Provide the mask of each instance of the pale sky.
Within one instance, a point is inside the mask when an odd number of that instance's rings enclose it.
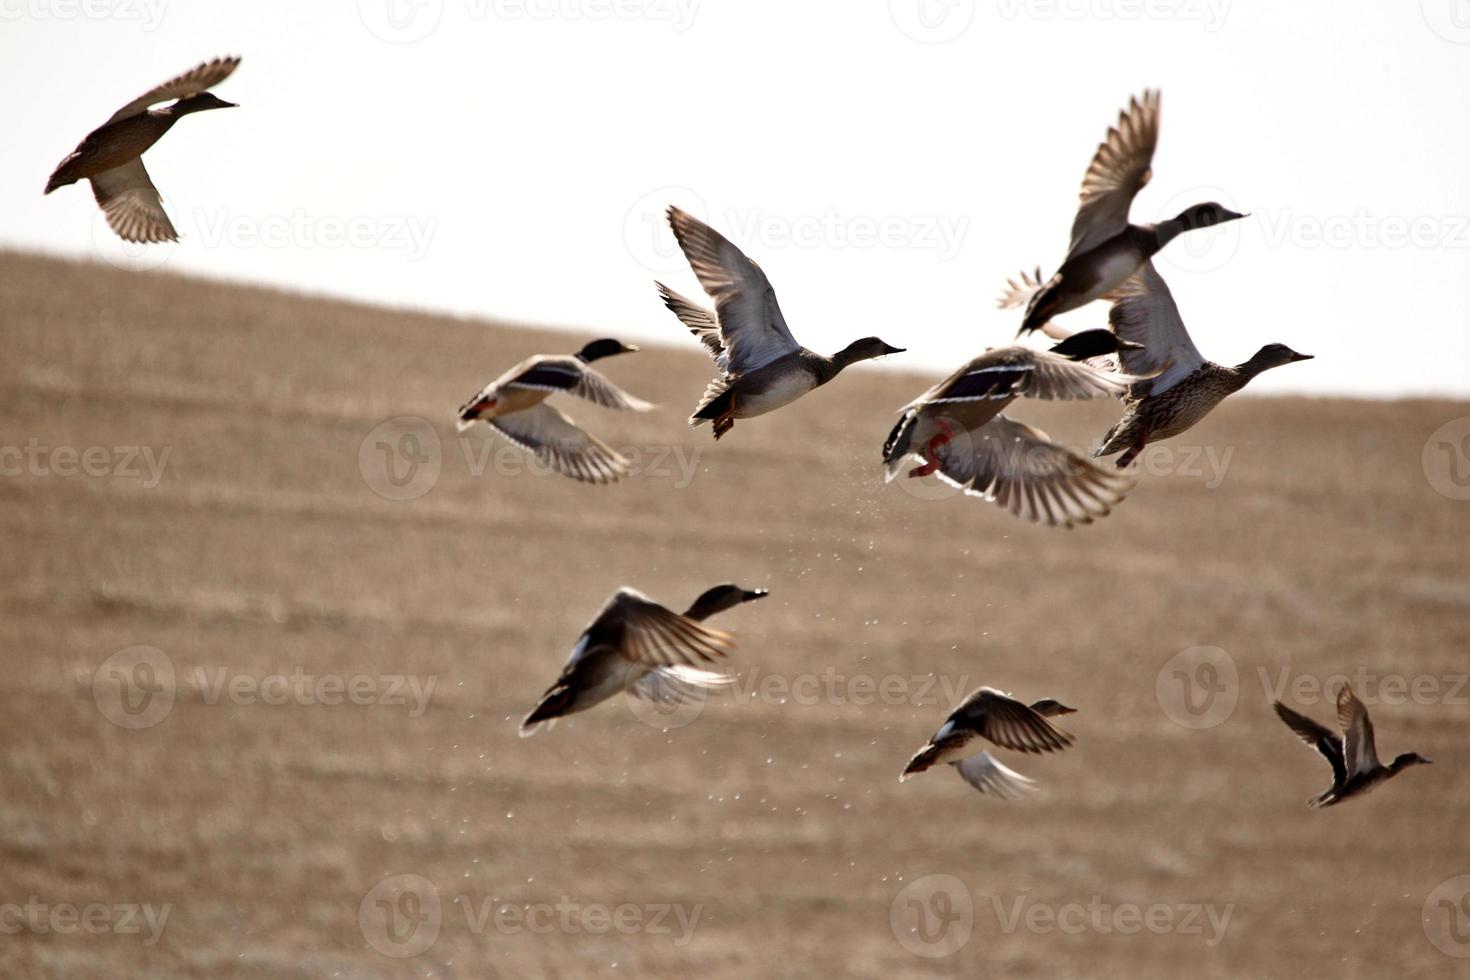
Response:
[[[1162,129],[1152,182],[1134,202],[1133,220],[1152,221],[1209,198],[1253,214],[1204,240],[1174,242],[1159,263],[1205,356],[1234,364],[1274,340],[1318,357],[1262,376],[1253,392],[1470,395],[1470,0],[1256,3],[1226,0],[344,0],[329,2],[182,0],[0,0],[0,79],[4,80],[1,244],[414,307],[573,329],[579,333],[695,346],[657,299],[652,279],[700,296],[661,219],[671,202],[710,220],[766,268],[797,339],[827,353],[869,333],[910,350],[887,364],[940,371],[1013,336],[1021,316],[993,305],[1004,279],[1023,266],[1054,270],[1065,250],[1079,182],[1095,147],[1130,95],[1148,86],[1163,89]],[[243,108],[187,117],[145,159],[183,241],[124,255],[82,184],[42,197],[46,176],[80,139],[125,102],[204,59],[227,53],[245,60],[216,93]],[[1068,316],[1077,325],[1105,324],[1106,307],[1098,303]]]

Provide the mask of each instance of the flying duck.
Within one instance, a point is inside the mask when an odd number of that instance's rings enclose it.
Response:
[[[703,619],[746,602],[766,597],[766,589],[748,590],[732,584],[723,584],[708,589],[680,616],[631,588],[621,588],[610,598],[579,637],[560,676],[520,725],[521,737],[533,735],[543,722],[588,709],[624,689],[637,697],[660,702],[683,701],[696,690],[707,691],[730,684],[729,676],[700,666],[734,650],[730,634],[700,625]]]
[[[588,483],[612,483],[626,476],[632,464],[605,443],[578,427],[569,417],[544,401],[553,393],[563,392],[611,409],[646,411],[654,406],[621,390],[589,365],[597,359],[636,351],[640,348],[611,338],[592,341],[574,355],[533,355],[493,381],[460,408],[457,427],[461,432],[482,420],[502,436],[566,476]]]
[[[90,179],[94,195],[111,229],[124,241],[142,243],[177,241],[178,235],[161,203],[161,198],[142,162],[142,154],[155,144],[179,119],[190,113],[237,106],[220,99],[207,91],[225,80],[241,62],[238,56],[209,61],[160,85],[119,109],[106,123],[91,132],[55,169],[45,187],[45,194],[82,179]],[[169,100],[178,100],[158,110],[150,107]]]
[[[773,288],[759,266],[719,233],[675,206],[666,212],[677,241],[705,292],[716,302],[714,312],[687,299],[660,283],[655,283],[665,304],[703,344],[721,372],[710,384],[688,423],[694,427],[711,420],[716,440],[733,427],[735,419],[761,416],[784,406],[831,380],[846,367],[856,362],[903,351],[873,336],[857,340],[828,358],[798,345],[782,316]]]
[[[907,476],[920,477],[936,472],[945,482],[996,503],[1027,521],[1069,527],[1107,515],[1132,486],[1132,479],[1123,479],[1050,439],[1044,432],[1000,414],[1018,396],[1066,400],[1123,394],[1141,378],[1102,371],[1078,360],[1110,355],[1133,346],[1105,329],[1083,332],[1044,352],[1021,346],[997,347],[981,354],[900,410],[902,415],[884,443],[885,480],[892,481],[910,455],[924,461]]]
[[[1273,702],[1276,713],[1299,738],[1326,758],[1333,771],[1332,786],[1307,802],[1310,807],[1327,807],[1366,793],[1409,767],[1432,762],[1414,752],[1400,754],[1387,766],[1380,764],[1376,751],[1374,730],[1366,708],[1348,685],[1343,685],[1337,696],[1338,722],[1342,736],[1278,702]]]
[[[1028,753],[1060,751],[1073,743],[1073,736],[1051,725],[1046,719],[1076,712],[1055,699],[1042,699],[1029,706],[989,687],[980,687],[954,710],[928,743],[911,758],[900,777],[900,782],[939,763],[950,763],[969,785],[983,794],[1003,799],[1014,799],[1034,789],[1034,781],[1003,765],[984,749],[975,755],[973,741],[980,737],[1010,750]]]
[[[1103,297],[1169,242],[1185,232],[1246,217],[1214,201],[1193,205],[1172,218],[1155,224],[1133,225],[1128,218],[1133,198],[1151,179],[1151,163],[1158,139],[1160,95],[1155,89],[1132,99],[1097,150],[1082,183],[1079,208],[1073,224],[1069,249],[1063,264],[1048,282],[1030,295],[1020,332],[1026,333],[1040,328],[1052,318]],[[1006,307],[1006,296],[999,305]]]
[[[1184,432],[1208,415],[1224,398],[1239,390],[1265,370],[1313,358],[1278,343],[1264,345],[1248,360],[1232,367],[1207,361],[1193,344],[1167,285],[1150,260],[1115,291],[1109,315],[1110,327],[1119,337],[1134,344],[1119,353],[1124,370],[1145,377],[1130,390],[1124,415],[1104,437],[1094,456],[1105,456],[1121,452],[1116,466],[1126,468],[1149,443],[1164,440]]]

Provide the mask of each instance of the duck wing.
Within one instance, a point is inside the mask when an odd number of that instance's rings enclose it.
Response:
[[[1036,790],[1035,781],[1007,767],[994,758],[988,751],[951,763],[966,783],[983,794],[1005,800],[1014,800]]]
[[[1206,360],[1192,341],[1167,284],[1150,260],[1110,294],[1109,325],[1120,339],[1142,345],[1142,349],[1126,349],[1119,352],[1123,368],[1130,374],[1155,377],[1141,386],[1145,394],[1161,394],[1203,366]]]
[[[161,197],[144,166],[140,156],[126,163],[90,177],[94,196],[110,228],[124,241],[140,243],[171,242],[178,240],[178,235],[161,203]]]
[[[585,399],[606,408],[620,410],[649,411],[653,405],[624,391],[594,368],[574,356],[554,355],[537,355],[524,361],[488,385],[469,405],[475,404],[506,388],[516,388],[552,392],[562,392]]]
[[[678,242],[701,285],[715,302],[720,338],[728,358],[728,372],[739,376],[801,349],[786,325],[773,289],[760,267],[724,237],[704,223],[676,207],[669,207],[668,219]]]
[[[1342,738],[1324,726],[1278,702],[1273,702],[1274,709],[1283,722],[1304,742],[1326,758],[1333,770],[1333,786],[1341,786],[1347,778],[1344,762]]]
[[[699,340],[722,372],[726,372],[728,368],[728,357],[720,334],[718,317],[715,313],[691,301],[659,282],[654,282],[665,304]]]
[[[1374,729],[1366,708],[1347,684],[1338,693],[1337,704],[1339,724],[1344,734],[1344,764],[1351,775],[1360,775],[1381,768],[1376,752]]]
[[[935,453],[940,478],[970,494],[995,502],[1019,518],[1036,523],[1068,527],[1106,516],[1133,486],[1134,479],[1118,470],[1101,468],[1070,449],[1052,442],[1044,432],[999,414],[985,424],[943,444]]]
[[[1151,178],[1151,161],[1157,144],[1161,93],[1154,89],[1132,99],[1097,150],[1082,183],[1079,208],[1073,223],[1068,259],[1084,253],[1125,230],[1132,201]]]
[[[975,692],[957,711],[958,722],[984,738],[1004,748],[1027,753],[1038,753],[1062,750],[1073,743],[1072,736],[1054,726],[1043,716],[1024,703],[992,688],[984,687]]]
[[[197,94],[207,90],[224,81],[240,63],[240,57],[224,57],[205,62],[156,87],[125,105],[112,115],[106,122],[110,123],[139,114],[156,104]]]
[[[736,678],[729,674],[682,665],[674,665],[650,670],[627,687],[630,692],[641,699],[660,704],[681,704],[700,699],[707,694],[730,687],[735,684]]]
[[[629,462],[605,443],[580,428],[568,417],[552,406],[542,403],[528,409],[510,414],[488,418],[483,420],[512,443],[531,453],[539,460],[563,475],[584,482],[599,484],[615,482],[626,476],[630,470]]]
[[[735,648],[730,633],[710,628],[672,611],[634,590],[625,588],[616,593],[604,615],[616,616],[625,625],[620,651],[622,655],[640,665],[657,668],[678,666],[699,669],[699,665],[726,655]],[[693,680],[693,674],[684,680]]]

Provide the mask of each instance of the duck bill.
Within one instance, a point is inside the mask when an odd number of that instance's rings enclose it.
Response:
[[[1291,359],[1294,362],[1309,360],[1314,359],[1314,355],[1304,354],[1294,352]]]

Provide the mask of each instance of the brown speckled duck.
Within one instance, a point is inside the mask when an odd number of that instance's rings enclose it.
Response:
[[[226,79],[239,66],[238,56],[211,60],[153,89],[119,109],[105,124],[91,132],[58,166],[47,182],[45,194],[82,179],[90,179],[94,195],[111,229],[125,241],[143,243],[174,241],[179,237],[161,203],[161,197],[144,166],[142,157],[181,117],[196,112],[237,106],[212,95],[208,90]],[[177,99],[161,109],[151,109],[155,104]]]
[[[1278,343],[1264,345],[1247,361],[1232,367],[1207,361],[1193,344],[1168,287],[1151,262],[1147,262],[1114,293],[1109,325],[1119,337],[1142,346],[1120,352],[1123,368],[1132,374],[1158,375],[1133,386],[1124,416],[1107,434],[1094,456],[1104,456],[1122,452],[1116,466],[1127,467],[1147,445],[1183,433],[1210,413],[1224,398],[1239,390],[1265,370],[1313,358]]]

